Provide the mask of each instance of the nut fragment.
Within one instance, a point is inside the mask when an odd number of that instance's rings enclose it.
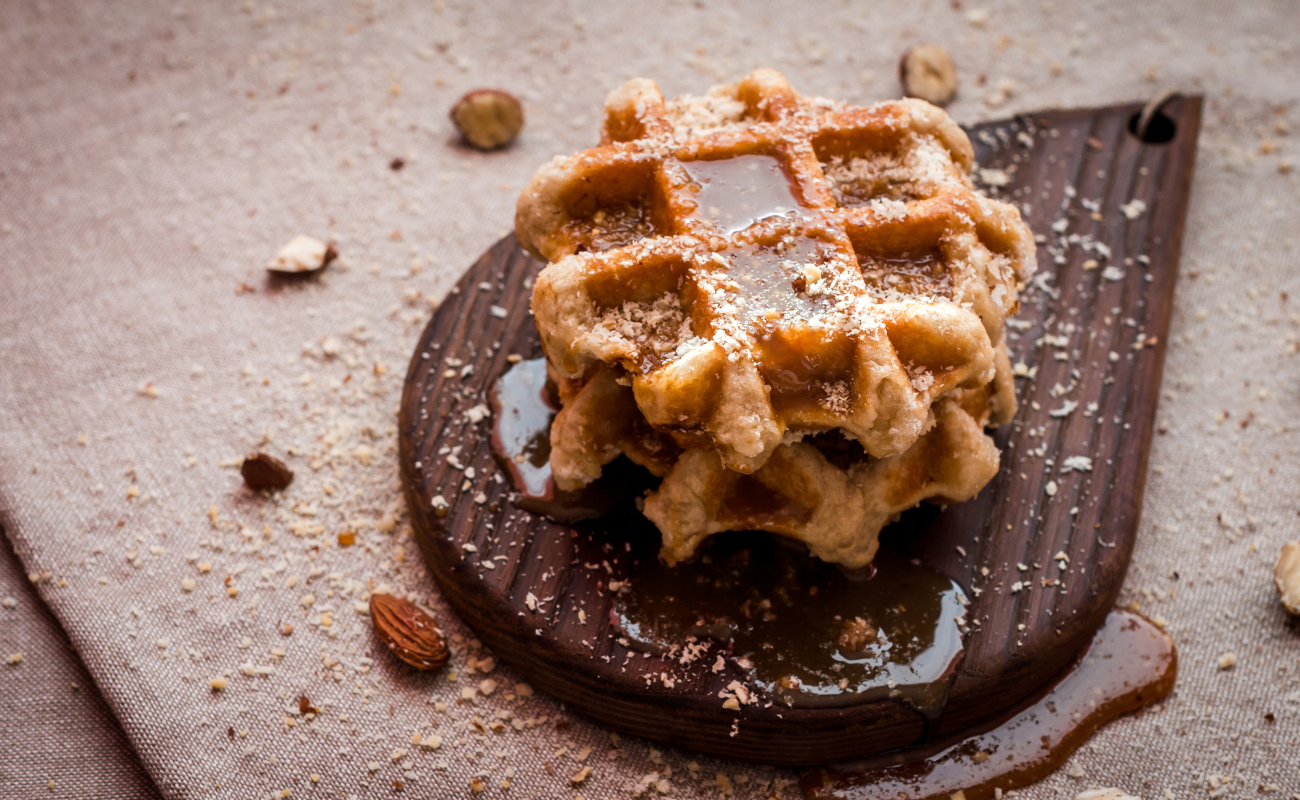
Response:
[[[248,455],[242,463],[240,470],[246,485],[254,491],[271,490],[283,490],[293,481],[294,472],[282,461],[266,454],[258,452]]]
[[[281,248],[277,255],[267,263],[266,269],[273,273],[285,275],[298,275],[315,272],[322,269],[337,257],[337,252],[332,244],[327,244],[307,235],[297,235]]]
[[[426,670],[440,667],[447,662],[449,655],[443,635],[432,618],[409,601],[388,594],[372,594],[369,602],[370,614],[376,634],[398,658],[417,669]]]
[[[919,98],[938,106],[946,105],[954,98],[958,85],[956,68],[945,49],[937,44],[923,44],[907,50],[900,60],[900,79],[906,96]]]
[[[839,649],[842,653],[855,653],[863,651],[867,645],[876,641],[878,634],[877,630],[868,622],[860,617],[856,617],[851,620],[845,620],[842,624],[836,642]]]
[[[524,118],[522,106],[512,94],[496,89],[482,89],[469,92],[458,101],[451,111],[451,119],[466,141],[475,148],[486,151],[503,147],[513,142],[523,128]]]
[[[1140,798],[1130,795],[1123,790],[1115,787],[1108,787],[1088,790],[1076,795],[1075,800],[1140,800]]]
[[[1281,597],[1282,604],[1289,614],[1300,616],[1300,540],[1284,544],[1274,568],[1274,580]]]

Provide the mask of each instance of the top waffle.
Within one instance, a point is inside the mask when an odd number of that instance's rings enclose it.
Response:
[[[526,249],[550,262],[533,287],[533,311],[548,360],[563,377],[581,378],[600,362],[629,375],[637,403],[649,424],[695,446],[712,446],[728,469],[749,474],[763,465],[789,432],[843,429],[876,458],[902,453],[923,433],[933,400],[954,388],[983,386],[992,380],[1005,317],[1016,309],[1018,287],[1035,269],[1033,239],[1014,207],[975,194],[968,175],[973,157],[968,138],[942,110],[910,99],[863,108],[798,95],[778,72],[758,70],[737,84],[715,88],[706,96],[666,102],[652,81],[635,79],[607,97],[602,145],[540,168],[520,198],[515,228]]]

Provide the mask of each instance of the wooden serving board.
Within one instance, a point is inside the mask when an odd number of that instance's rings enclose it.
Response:
[[[737,675],[733,666],[715,674],[708,663],[677,671],[673,686],[659,680],[662,660],[629,651],[611,626],[612,582],[634,579],[636,558],[654,550],[653,536],[625,515],[606,524],[562,525],[513,507],[489,443],[490,422],[472,423],[466,414],[510,366],[506,356],[538,357],[541,348],[528,309],[532,277],[541,269],[507,236],[474,264],[436,312],[412,357],[401,407],[400,466],[417,538],[444,596],[487,645],[537,687],[618,731],[725,756],[783,765],[822,764],[913,744],[925,737],[946,736],[1005,713],[1049,683],[1078,657],[1110,612],[1125,576],[1138,524],[1200,119],[1200,97],[1176,98],[1163,108],[1174,131],[1167,143],[1145,143],[1129,131],[1141,105],[1040,113],[969,128],[979,163],[999,196],[1019,204],[1039,240],[1039,279],[1026,291],[1010,343],[1011,359],[1034,375],[1017,379],[1020,408],[1015,421],[994,436],[1003,453],[1001,473],[974,500],[942,510],[929,505],[907,513],[885,533],[887,542],[956,580],[971,599],[965,650],[941,717],[929,725],[905,703],[887,699],[842,706],[795,708],[758,703],[727,711],[718,696]],[[434,496],[448,500],[445,516],[435,513]]]

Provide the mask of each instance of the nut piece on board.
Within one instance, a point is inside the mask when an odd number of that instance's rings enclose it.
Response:
[[[433,669],[444,665],[450,656],[443,635],[432,618],[409,601],[388,594],[372,594],[369,602],[370,614],[376,634],[399,659],[420,670]]]
[[[922,99],[937,106],[944,106],[954,98],[958,85],[956,68],[945,49],[937,44],[923,44],[912,48],[905,52],[900,60],[900,79],[905,95]]]
[[[310,236],[297,235],[281,248],[277,255],[267,263],[266,269],[273,273],[287,275],[297,275],[315,272],[326,267],[338,254],[332,244],[327,244]]]
[[[845,620],[842,624],[836,640],[837,645],[842,653],[855,653],[862,652],[868,644],[874,643],[878,636],[877,630],[869,623],[860,617],[856,617],[851,620]]]
[[[524,126],[524,116],[521,104],[512,94],[496,89],[480,89],[469,92],[458,101],[451,111],[451,119],[466,141],[472,146],[481,150],[491,150],[506,146],[515,140]]]
[[[271,490],[283,490],[293,481],[294,472],[282,461],[266,454],[258,452],[246,456],[241,466],[240,471],[246,485],[254,491]]]
[[[1284,607],[1289,614],[1300,616],[1300,541],[1285,543],[1274,568],[1274,579]]]

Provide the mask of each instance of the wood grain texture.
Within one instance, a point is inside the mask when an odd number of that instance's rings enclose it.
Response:
[[[1012,360],[1037,369],[1036,378],[1017,380],[1021,407],[1015,422],[995,434],[1003,455],[1001,472],[977,498],[963,505],[914,509],[886,531],[885,540],[958,580],[972,596],[965,656],[940,721],[928,730],[917,712],[893,700],[819,709],[750,705],[738,712],[723,710],[718,692],[741,676],[733,665],[716,674],[704,663],[680,665],[629,651],[610,628],[611,582],[629,579],[639,558],[653,558],[658,533],[641,516],[623,513],[578,526],[563,526],[512,507],[489,444],[489,422],[474,424],[465,415],[508,367],[507,354],[536,357],[541,351],[528,309],[532,276],[540,269],[509,236],[490,249],[465,275],[432,318],[411,361],[401,407],[400,455],[403,480],[418,541],[446,599],[489,647],[536,686],[616,730],[720,755],[775,764],[806,765],[856,757],[955,732],[1012,708],[1053,679],[1083,651],[1117,599],[1136,536],[1199,124],[1200,98],[1182,98],[1165,107],[1178,132],[1168,144],[1146,145],[1126,130],[1137,105],[1037,114],[969,129],[981,166],[1005,170],[1010,180],[998,193],[1020,204],[1040,241],[1040,280],[1022,296],[1021,325],[1009,343]],[[1091,471],[1062,471],[1066,458],[1090,457]],[[450,504],[445,517],[434,513],[434,496]],[[1079,405],[1064,416],[1050,415],[1070,401]],[[1077,236],[1074,245],[1059,250],[1063,237]],[[1082,201],[1101,203],[1093,215]],[[1064,570],[1052,557],[1067,554]],[[1103,259],[1093,241],[1110,250]]]

